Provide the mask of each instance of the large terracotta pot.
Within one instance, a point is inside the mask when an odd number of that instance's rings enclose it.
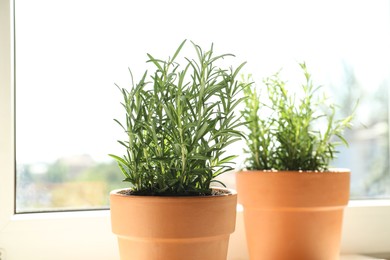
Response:
[[[338,259],[340,246],[343,211],[347,204],[349,199],[350,171],[341,169],[328,172],[305,172],[283,171],[274,172],[258,171],[241,171],[236,174],[238,198],[239,203],[243,205],[245,226],[250,259],[255,260],[328,260]]]
[[[146,196],[131,196],[119,194],[119,190],[114,190],[110,194],[112,231],[117,235],[121,260],[222,260],[226,260],[229,238],[235,228],[237,195],[233,190],[230,195],[191,197],[168,197]]]

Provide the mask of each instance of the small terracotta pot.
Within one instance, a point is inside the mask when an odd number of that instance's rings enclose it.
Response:
[[[229,238],[235,229],[237,194],[232,190],[230,195],[190,197],[169,197],[147,196],[131,196],[119,194],[119,190],[114,190],[110,194],[112,231],[117,235],[121,260],[226,260]]]
[[[340,246],[343,211],[347,204],[349,199],[350,171],[341,169],[328,172],[305,172],[283,171],[272,172],[260,171],[240,171],[236,176],[239,203],[243,205],[245,226],[250,259],[260,260],[334,260],[339,258],[339,250]]]

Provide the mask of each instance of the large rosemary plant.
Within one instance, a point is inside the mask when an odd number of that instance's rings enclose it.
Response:
[[[329,164],[337,152],[336,146],[341,143],[348,144],[342,135],[343,131],[351,126],[352,115],[339,120],[335,120],[335,106],[327,103],[327,99],[316,92],[321,88],[313,85],[312,78],[304,63],[300,65],[306,81],[302,86],[300,96],[288,91],[285,81],[281,80],[278,73],[264,80],[267,92],[267,101],[260,101],[262,97],[256,91],[254,86],[244,89],[247,97],[245,102],[246,106],[242,113],[245,119],[248,131],[246,152],[249,156],[246,163],[248,169],[265,170],[287,170],[320,171],[328,170]]]
[[[212,193],[209,185],[213,182],[219,182],[214,178],[227,171],[232,169],[232,160],[236,156],[224,154],[228,145],[240,139],[241,133],[236,129],[241,125],[239,116],[235,116],[235,108],[245,98],[239,95],[247,84],[238,82],[236,78],[244,63],[236,69],[231,68],[223,69],[215,65],[230,54],[214,56],[213,45],[209,51],[204,51],[197,45],[193,43],[194,50],[196,55],[194,59],[186,58],[182,68],[176,61],[186,41],[183,41],[172,57],[164,61],[156,58],[148,54],[149,61],[154,66],[155,70],[149,77],[146,71],[141,80],[130,89],[119,88],[123,95],[123,106],[126,112],[126,119],[124,123],[115,120],[127,134],[127,139],[119,142],[126,150],[126,154],[122,156],[111,155],[117,162],[125,177],[124,181],[130,182],[132,186],[132,193],[140,195],[208,195]]]

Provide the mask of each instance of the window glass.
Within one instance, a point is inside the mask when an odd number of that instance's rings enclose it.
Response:
[[[111,189],[129,186],[122,181],[121,173],[106,154],[124,154],[116,140],[123,138],[123,134],[112,118],[123,119],[120,93],[114,85],[130,86],[129,66],[137,80],[145,70],[146,52],[165,59],[172,54],[183,39],[189,39],[205,48],[213,44],[217,53],[235,53],[236,59],[227,61],[235,65],[248,60],[244,73],[251,73],[257,82],[283,68],[282,76],[293,84],[301,78],[297,63],[305,61],[317,84],[326,86],[328,93],[341,108],[340,116],[350,113],[358,99],[359,101],[354,128],[345,134],[351,146],[342,149],[333,166],[352,169],[351,198],[381,198],[390,196],[388,112],[388,96],[390,65],[390,8],[388,0],[368,1],[249,1],[209,1],[205,0],[186,2],[174,0],[160,1],[155,0],[133,1],[113,0],[109,1],[75,0],[60,1],[40,0],[33,1],[16,0],[16,106],[17,212],[101,208],[108,207],[108,193]],[[234,178],[232,173],[222,177],[228,186],[234,187]],[[245,145],[239,142],[232,150],[240,149]],[[187,44],[188,54],[192,48]]]

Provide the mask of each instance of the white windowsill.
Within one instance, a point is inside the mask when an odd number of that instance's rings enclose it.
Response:
[[[340,258],[340,260],[387,260],[383,258],[377,258],[365,256],[359,255],[342,255]]]
[[[99,251],[99,256],[96,260],[105,259],[119,259],[116,238],[111,232],[110,219],[110,213],[107,209],[98,211],[64,212],[30,214],[19,214],[12,216],[7,225],[1,230],[0,243],[4,248],[10,251],[5,253],[11,257],[11,255],[17,257],[13,259],[25,259],[22,257],[29,257],[22,252],[28,252],[33,255],[39,252],[44,252],[44,257],[40,259],[51,259],[58,251],[65,255],[62,259],[87,259],[92,255],[96,255],[91,251]],[[364,232],[357,229],[355,223],[351,223],[354,218],[354,214],[361,214],[361,207],[357,207],[365,202],[350,202],[355,205],[349,205],[346,212],[350,221],[344,223],[346,232],[343,234],[345,240],[349,241],[351,238],[345,239],[346,236],[353,236],[353,242],[344,242],[342,246],[342,255],[339,260],[355,260],[386,259],[384,258],[372,258],[361,255],[380,255],[377,253],[388,251],[389,248],[386,241],[379,249],[376,241],[367,235],[363,236]],[[237,217],[236,230],[231,236],[229,250],[228,260],[248,260],[244,229],[242,208],[238,206]],[[374,214],[378,208],[384,210],[383,218],[387,219],[390,214],[385,202],[376,202],[377,205],[369,209],[362,214],[370,213]],[[78,248],[77,253],[73,251],[62,252],[61,249],[65,245],[74,248]],[[374,232],[387,232],[387,226],[380,225]],[[53,234],[60,234],[62,235],[53,239]],[[25,250],[18,250],[20,243]],[[35,246],[31,241],[40,241]],[[67,230],[73,230],[73,232],[64,232]],[[75,255],[83,257],[81,258],[75,258]],[[368,219],[372,219],[371,214]]]

